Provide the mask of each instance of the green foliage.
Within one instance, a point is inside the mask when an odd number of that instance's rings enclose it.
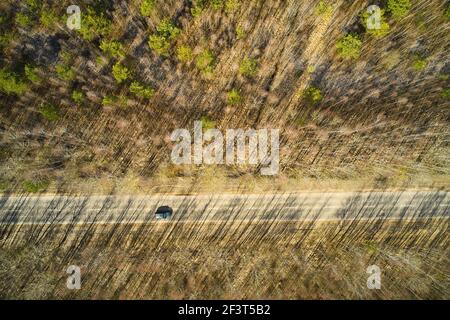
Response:
[[[128,68],[124,66],[119,63],[116,63],[112,68],[112,73],[117,83],[119,83],[119,84],[128,79],[131,74]]]
[[[8,32],[4,34],[0,34],[0,48],[2,48],[8,46],[10,42],[14,39],[14,34],[12,32]]]
[[[28,8],[33,9],[38,9],[41,5],[40,0],[26,0],[25,2]]]
[[[31,193],[37,193],[43,191],[48,188],[49,183],[46,181],[37,181],[39,182],[29,181],[27,180],[22,183],[22,187],[24,191]]]
[[[55,121],[59,119],[59,110],[53,104],[47,103],[43,103],[45,104],[42,104],[39,110],[39,113],[46,119],[50,121]]]
[[[63,80],[67,81],[71,81],[75,79],[76,75],[75,71],[73,70],[71,66],[73,62],[73,59],[71,54],[67,52],[61,52],[60,55],[60,59],[61,61],[55,66],[55,70],[59,77]]]
[[[380,28],[378,29],[369,29],[368,26],[370,15],[367,11],[364,11],[361,15],[361,22],[366,30],[367,33],[374,36],[378,38],[382,37],[388,34],[390,29],[389,25],[386,21],[384,16],[385,12],[384,10],[380,10]],[[375,17],[372,17],[371,25],[375,25]]]
[[[201,14],[203,10],[201,7],[195,6],[191,8],[191,13],[194,18],[199,17]]]
[[[108,59],[107,59],[103,56],[100,55],[96,57],[96,63],[98,67],[102,67],[106,65],[108,63]]]
[[[105,40],[102,40],[100,47],[101,50],[108,55],[115,58],[122,58],[122,60],[125,56],[125,52],[123,46],[119,41],[113,40],[109,41]]]
[[[116,106],[124,108],[127,106],[128,100],[126,96],[122,95],[118,96],[112,95],[108,95],[103,98],[102,103],[103,106]]]
[[[4,190],[8,189],[8,184],[6,182],[0,181],[0,192],[4,191]]]
[[[155,0],[143,0],[140,7],[140,11],[143,16],[146,17],[150,16],[150,15],[154,8],[155,2]]]
[[[166,19],[158,25],[156,29],[156,33],[150,36],[149,40],[149,44],[150,48],[157,52],[159,55],[168,56],[172,41],[180,34],[181,30],[174,25],[173,23]]]
[[[226,13],[232,13],[238,9],[240,5],[240,4],[239,0],[226,0],[225,5],[225,9]]]
[[[236,36],[238,40],[245,38],[246,34],[244,29],[240,26],[239,25],[236,29]]]
[[[117,96],[109,95],[108,95],[103,98],[102,103],[103,106],[107,106],[114,105],[118,100]]]
[[[202,116],[200,121],[202,122],[202,126],[203,130],[205,130],[214,129],[216,125],[216,122],[212,120],[208,117],[206,116]]]
[[[15,21],[20,27],[25,28],[31,25],[32,23],[32,18],[28,15],[24,13],[20,13],[20,12],[16,14]]]
[[[30,81],[34,84],[40,84],[42,81],[41,77],[37,74],[37,69],[29,65],[25,65],[25,75],[29,81]]]
[[[174,39],[180,34],[181,30],[175,26],[172,22],[167,19],[163,19],[160,23],[156,28],[157,34],[162,36],[166,39],[170,40]]]
[[[445,89],[441,94],[442,98],[447,99],[445,100],[450,100],[450,89]]]
[[[73,81],[71,80],[75,79],[76,75],[75,71],[69,66],[62,64],[57,64],[55,67],[56,72],[62,80],[69,81]]]
[[[241,103],[242,99],[242,98],[239,91],[237,89],[233,89],[227,93],[227,104],[230,105],[237,105]]]
[[[73,57],[71,53],[66,51],[61,51],[59,55],[59,57],[64,64],[71,64],[73,61]]]
[[[309,102],[313,104],[320,102],[323,98],[321,91],[321,90],[313,86],[312,86],[308,88],[303,92],[302,97],[308,101]]]
[[[249,77],[253,77],[257,74],[258,70],[258,61],[252,58],[245,58],[241,63],[239,67],[239,72],[243,75]]]
[[[213,9],[218,10],[222,9],[224,6],[225,5],[224,0],[209,0],[211,1],[211,5]]]
[[[84,96],[83,92],[75,90],[72,93],[72,100],[79,105],[84,101]]]
[[[144,99],[149,99],[153,97],[154,93],[154,89],[150,87],[147,87],[143,85],[137,81],[133,81],[130,86],[130,92],[134,94],[138,97]]]
[[[91,41],[97,36],[105,36],[110,32],[111,28],[111,22],[104,16],[103,11],[98,15],[92,7],[88,7],[86,13],[82,17],[81,29],[78,30],[83,38],[87,41]]]
[[[215,10],[218,10],[225,9],[226,13],[231,13],[235,11],[239,6],[240,4],[238,0],[194,0],[193,2],[193,6],[191,9],[191,14],[195,17],[196,17],[200,16],[203,11],[209,7],[210,7]]]
[[[12,94],[20,95],[24,93],[28,88],[28,86],[23,82],[18,79],[16,75],[4,69],[0,69],[0,91],[2,91],[9,95]]]
[[[196,67],[204,73],[211,73],[213,70],[215,62],[215,57],[211,51],[207,49],[204,49],[196,58],[196,59],[195,63]]]
[[[398,20],[403,17],[407,15],[411,7],[411,3],[410,0],[388,0],[387,3],[388,10],[391,12],[392,16],[395,20]]]
[[[412,65],[413,69],[417,71],[421,71],[425,69],[427,65],[427,63],[426,59],[422,58],[419,56],[415,56],[414,61],[413,59]]]
[[[325,1],[319,1],[314,10],[315,14],[318,15],[330,16],[332,14],[333,10],[333,9],[332,5],[327,4]]]
[[[58,18],[54,12],[54,11],[46,9],[43,9],[40,14],[40,21],[43,27],[50,29],[56,26],[57,22],[58,22]]]
[[[193,54],[193,50],[188,46],[182,45],[177,48],[177,57],[179,61],[186,63],[188,63],[192,61],[194,57]]]
[[[170,41],[169,41],[162,36],[155,34],[150,36],[149,41],[149,47],[159,54],[160,55],[164,56],[168,56],[171,44]]]
[[[340,57],[348,59],[357,59],[360,55],[362,45],[362,41],[356,36],[354,35],[348,34],[343,37],[337,41],[336,45],[337,51],[337,53]]]
[[[444,13],[444,16],[448,19],[450,19],[450,5],[448,5]]]
[[[196,17],[200,16],[203,11],[204,10],[205,10],[208,4],[208,0],[194,0],[193,2],[193,6],[191,9],[191,14],[195,17]]]

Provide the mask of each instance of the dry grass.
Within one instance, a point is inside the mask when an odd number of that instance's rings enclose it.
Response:
[[[346,299],[448,299],[450,295],[450,279],[447,271],[449,262],[448,241],[448,219],[415,219],[406,221],[276,222],[240,222],[208,223],[199,221],[195,223],[166,223],[138,225],[41,226],[3,227],[2,232],[2,245],[0,251],[0,297],[5,298],[35,298],[128,299],[132,298],[169,299]],[[75,292],[65,288],[65,269],[70,265],[79,265],[82,271],[82,289]],[[374,263],[382,269],[382,290],[369,290],[366,286],[367,277],[366,268]]]

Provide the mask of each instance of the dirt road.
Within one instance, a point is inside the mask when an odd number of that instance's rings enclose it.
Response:
[[[269,195],[213,195],[181,196],[165,195],[143,196],[66,196],[59,195],[27,196],[8,196],[4,195],[0,197],[0,224],[55,224],[78,223],[141,223],[155,220],[154,213],[159,206],[167,205],[173,208],[174,212],[171,220],[183,222],[192,221],[263,220],[310,220],[361,219],[399,219],[441,217],[449,217],[450,205],[448,191],[408,191],[406,192],[365,192],[273,194]]]

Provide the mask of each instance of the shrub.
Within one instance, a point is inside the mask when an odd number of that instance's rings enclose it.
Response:
[[[442,98],[447,99],[445,100],[450,100],[450,89],[445,89],[441,94]]]
[[[171,39],[170,40],[174,39],[180,34],[181,30],[175,26],[172,22],[167,19],[163,19],[157,27],[157,34],[162,36],[167,39]]]
[[[236,36],[238,40],[245,38],[246,35],[244,29],[240,26],[239,25],[236,29]]]
[[[370,29],[368,28],[368,24],[370,16],[370,14],[366,11],[361,14],[361,22],[366,30],[367,33],[374,36],[378,38],[387,35],[389,32],[390,27],[388,23],[385,20],[384,14],[384,10],[380,10],[380,28],[378,29]],[[372,26],[374,23],[375,25],[375,21],[371,21]],[[371,18],[374,19],[374,17]]]
[[[245,58],[241,63],[239,67],[239,72],[243,75],[249,77],[253,77],[257,74],[258,70],[258,64],[257,60],[250,58]]]
[[[37,182],[31,181],[24,181],[22,184],[24,191],[31,193],[37,193],[41,191],[43,191],[48,188],[49,183],[46,181],[41,181]]]
[[[143,1],[140,7],[140,11],[143,16],[146,17],[150,16],[150,15],[153,10],[155,4],[155,0],[143,0]]]
[[[225,12],[228,13],[232,13],[238,9],[240,5],[239,1],[237,0],[226,0],[225,5]]]
[[[4,69],[0,69],[0,91],[2,91],[9,95],[12,94],[20,95],[24,93],[28,88],[28,86],[23,82],[19,80],[18,79],[16,75]]]
[[[227,13],[231,13],[237,9],[240,3],[236,0],[194,0],[193,2],[193,6],[191,9],[191,13],[194,17],[198,17],[208,6],[215,10],[220,10],[224,8]]]
[[[206,116],[202,116],[201,119],[202,124],[202,128],[205,130],[214,129],[216,124],[216,122],[212,120],[208,117]]]
[[[39,3],[42,1],[38,0],[26,0],[25,2],[28,8],[33,9],[37,9],[39,8],[41,4]]]
[[[0,192],[5,190],[8,189],[8,184],[6,182],[0,181]]]
[[[444,16],[448,19],[450,19],[450,5],[448,5],[444,13]]]
[[[118,100],[117,96],[108,95],[106,96],[102,99],[102,104],[103,106],[114,105]]]
[[[43,9],[40,14],[40,22],[44,27],[49,29],[54,27],[57,23],[58,19],[54,12],[50,10],[46,9]]]
[[[209,0],[211,1],[211,5],[213,9],[218,10],[222,9],[224,6],[224,0]]]
[[[242,98],[238,90],[237,89],[233,89],[227,93],[227,104],[230,105],[235,105],[239,104],[242,100]]]
[[[182,62],[188,63],[192,61],[193,59],[193,50],[188,46],[182,45],[177,48],[177,58]]]
[[[336,42],[337,53],[340,57],[344,58],[355,59],[359,57],[360,55],[362,44],[361,40],[356,36],[349,34],[348,34],[343,37]]]
[[[123,48],[123,46],[119,41],[113,40],[109,41],[105,40],[102,40],[100,47],[101,50],[108,55],[115,58],[124,58],[125,56],[125,52]]]
[[[87,41],[91,41],[97,36],[103,36],[107,35],[110,31],[111,27],[111,22],[105,17],[103,13],[97,14],[93,8],[88,7],[86,13],[82,17],[81,29],[78,30],[83,38]]]
[[[46,119],[50,121],[55,121],[59,119],[59,110],[53,105],[49,103],[44,103],[46,104],[42,104],[39,110],[39,113]]]
[[[60,60],[61,60],[55,67],[56,72],[61,79],[67,81],[71,81],[76,78],[76,74],[75,72],[70,65],[73,63],[73,59],[71,54],[68,52],[64,52],[64,51],[60,53]]]
[[[102,103],[103,106],[118,106],[123,108],[127,106],[128,100],[126,96],[122,95],[118,96],[112,95],[108,95],[103,98]]]
[[[201,16],[200,15],[207,6],[207,0],[194,0],[193,2],[193,6],[191,9],[191,14],[195,17]]]
[[[108,60],[104,57],[101,55],[100,55],[96,57],[96,63],[98,67],[102,67],[106,65],[108,62]]]
[[[149,47],[158,53],[159,55],[166,56],[168,55],[170,48],[171,45],[169,41],[162,36],[155,34],[150,36],[149,41]]]
[[[407,15],[411,7],[411,5],[410,0],[388,0],[387,3],[388,10],[391,12],[392,16],[395,20],[398,20],[403,17]]]
[[[73,61],[73,57],[71,53],[66,51],[61,51],[59,55],[60,58],[64,64],[71,64]]]
[[[156,33],[150,36],[149,40],[149,44],[150,48],[154,50],[159,54],[164,56],[168,55],[172,41],[180,34],[181,30],[174,25],[173,23],[166,19],[158,25],[156,29]]]
[[[427,65],[427,63],[426,59],[422,58],[419,56],[415,56],[414,61],[413,59],[412,65],[413,69],[417,71],[421,71],[425,69]]]
[[[313,86],[311,86],[304,91],[302,97],[308,101],[309,102],[313,104],[320,102],[323,98],[322,95],[321,90]]]
[[[332,5],[327,4],[325,1],[319,1],[314,10],[315,14],[318,15],[323,15],[327,17],[331,15],[333,11],[333,9]]]
[[[215,61],[215,57],[214,56],[210,50],[206,49],[207,50],[203,50],[196,58],[196,62],[195,60],[196,67],[205,73],[211,73],[213,70]]]
[[[138,82],[134,80],[130,86],[130,92],[134,94],[138,97],[144,99],[149,99],[153,97],[154,93],[154,89],[150,87],[146,87]]]
[[[121,65],[120,63],[116,63],[112,68],[112,73],[117,83],[119,83],[119,84],[128,79],[131,73],[130,72],[126,67]]]
[[[16,22],[20,27],[25,28],[31,25],[32,21],[32,20],[30,16],[24,13],[17,13],[15,19]]]
[[[83,92],[75,90],[72,93],[72,99],[75,103],[80,104],[84,101],[84,96]]]
[[[30,81],[34,84],[40,84],[42,80],[40,77],[37,73],[35,68],[29,65],[25,65],[25,75],[29,81]]]
[[[14,33],[12,32],[8,32],[4,34],[0,34],[0,48],[7,46],[14,38]]]
[[[62,64],[57,64],[55,67],[56,72],[62,80],[69,81],[73,80],[76,76],[76,74],[74,70],[69,66]]]

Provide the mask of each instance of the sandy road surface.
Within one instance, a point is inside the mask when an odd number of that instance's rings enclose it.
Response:
[[[4,195],[0,197],[0,223],[5,224],[29,223],[34,224],[99,223],[119,223],[123,222],[140,223],[155,220],[154,213],[159,206],[167,205],[173,208],[174,214],[171,220],[183,222],[191,221],[262,220],[306,220],[365,219],[383,219],[449,217],[450,202],[448,192],[442,191],[408,191],[406,192],[364,192],[275,194],[267,195],[213,195],[181,196],[165,195],[143,196],[49,196],[8,196]]]

